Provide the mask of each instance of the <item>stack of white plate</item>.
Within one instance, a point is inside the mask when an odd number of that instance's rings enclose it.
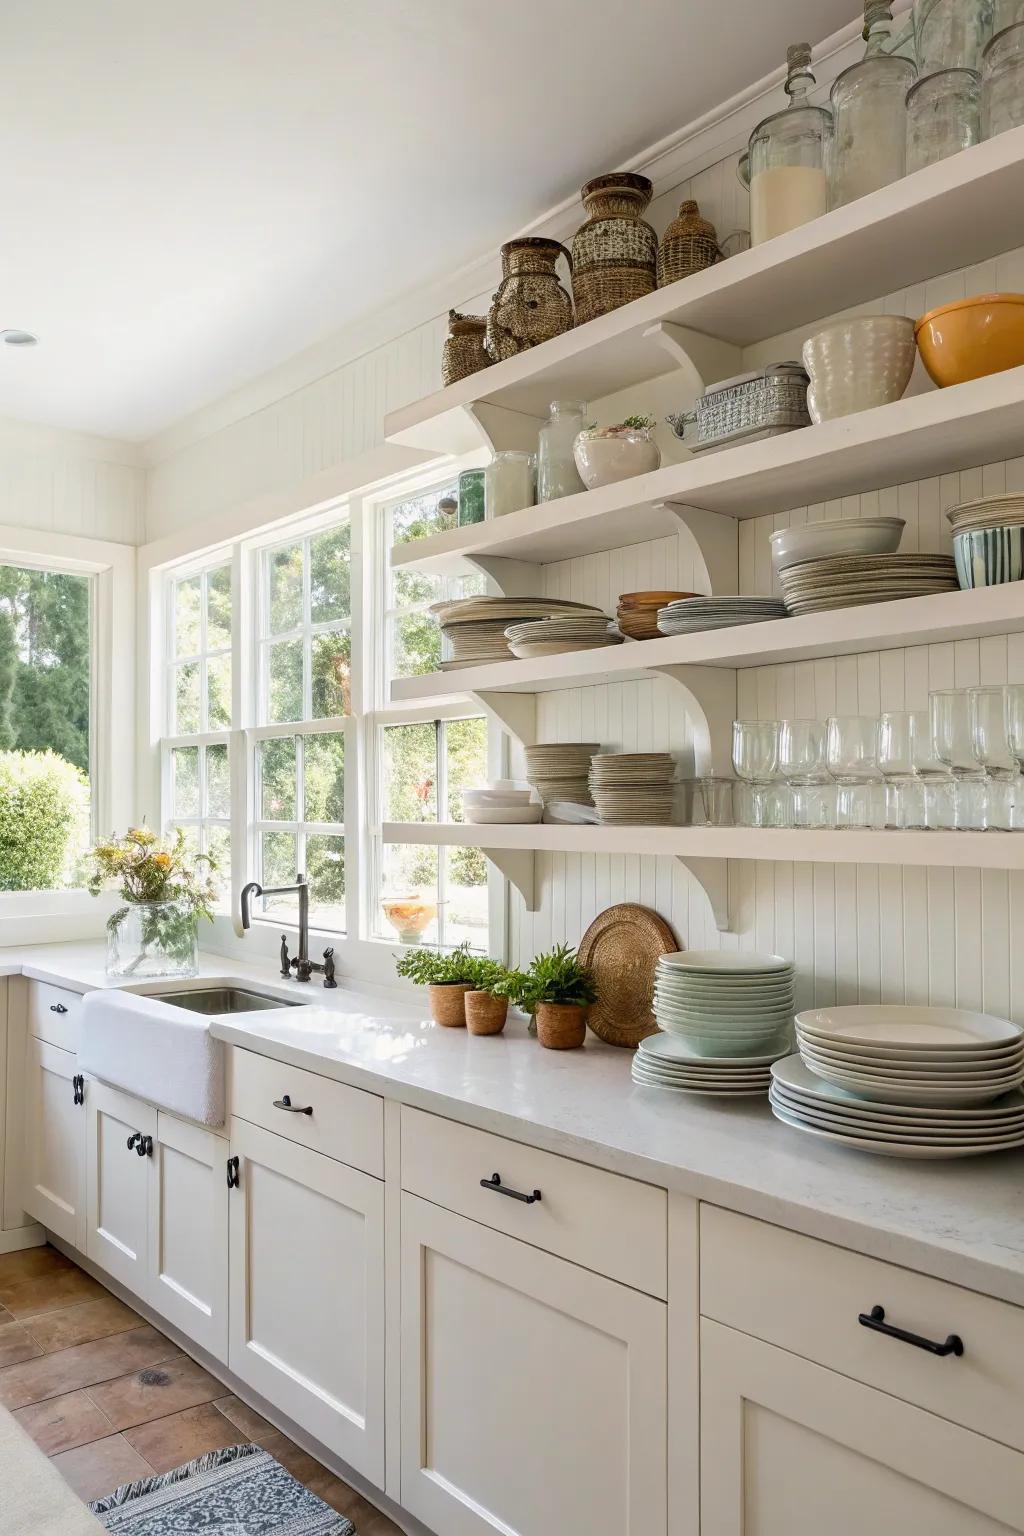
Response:
[[[788,611],[792,614],[808,613],[906,598],[957,589],[959,585],[954,557],[940,554],[892,553],[839,555],[805,561],[789,566],[778,573]]]
[[[984,1103],[1024,1083],[1024,1030],[1006,1020],[958,1009],[885,1005],[862,1005],[803,1012],[796,1017],[797,1043],[804,1062],[818,1077],[874,1102],[956,1106]]]
[[[543,810],[541,804],[533,799],[532,789],[518,787],[508,781],[495,781],[484,787],[468,789],[463,792],[463,815],[467,824],[530,824],[540,822]]]
[[[990,495],[957,504],[947,509],[945,514],[954,534],[997,529],[1006,526],[1024,526],[1024,493],[1008,493],[1000,495]]]
[[[603,825],[667,825],[672,821],[675,763],[670,753],[649,753],[597,754],[590,764],[589,785]]]
[[[664,635],[683,634],[770,620],[787,617],[786,605],[777,598],[759,596],[726,596],[706,598],[701,597],[672,602],[658,611],[658,629]]]
[[[699,1056],[736,1058],[790,1049],[794,1002],[793,964],[779,956],[740,952],[684,951],[659,957],[655,982],[654,1011],[660,1029],[685,1040]]]
[[[868,1100],[817,1077],[797,1054],[772,1065],[769,1099],[774,1115],[786,1125],[850,1148],[889,1157],[932,1159],[973,1156],[1024,1146],[1024,1093],[1018,1088],[984,1104],[965,1106],[887,1103]]]
[[[743,1057],[702,1055],[684,1038],[662,1033],[648,1037],[641,1041],[632,1063],[632,1076],[635,1083],[685,1093],[716,1097],[764,1095],[770,1089],[770,1065],[789,1051],[788,1038],[773,1050]]]
[[[435,603],[428,610],[441,627],[443,650],[442,670],[451,670],[513,658],[504,632],[509,626],[521,621],[563,616],[593,615],[608,624],[606,616],[593,606],[560,599],[472,597]]]
[[[588,780],[591,759],[599,748],[600,743],[540,743],[526,748],[526,777],[546,806],[550,800],[592,805]]]
[[[518,659],[600,648],[623,643],[623,637],[611,627],[611,621],[604,613],[583,613],[576,615],[555,617],[529,621],[510,626],[504,631],[509,648]]]

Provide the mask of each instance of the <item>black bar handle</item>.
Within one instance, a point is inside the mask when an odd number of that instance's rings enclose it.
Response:
[[[68,1007],[60,1002],[50,1005],[50,1011],[62,1015],[68,1012]]]
[[[292,1104],[289,1094],[285,1094],[280,1100],[273,1101],[273,1107],[289,1112],[312,1116],[313,1112],[312,1106],[296,1106]]]
[[[84,1104],[84,1075],[77,1074],[72,1077],[73,1093],[73,1104],[80,1106]]]
[[[154,1144],[152,1135],[139,1135],[136,1145],[136,1152],[139,1157],[152,1156]]]
[[[239,1170],[239,1159],[236,1155],[227,1159],[227,1186],[229,1189],[238,1188],[240,1183]]]
[[[964,1343],[958,1334],[951,1334],[942,1342],[932,1340],[885,1322],[885,1312],[883,1306],[875,1305],[869,1314],[859,1314],[858,1321],[862,1326],[896,1339],[941,1357],[952,1355],[959,1357],[964,1354]]]
[[[136,1132],[127,1138],[127,1146],[128,1150],[134,1150],[139,1142],[141,1142],[142,1138],[141,1133]]]
[[[530,1204],[540,1202],[542,1198],[541,1191],[535,1188],[531,1194],[524,1193],[503,1185],[499,1175],[496,1171],[490,1178],[484,1178],[480,1180],[481,1187],[492,1190],[500,1194],[524,1203]]]

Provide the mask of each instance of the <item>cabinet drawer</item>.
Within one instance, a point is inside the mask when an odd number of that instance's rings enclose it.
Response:
[[[28,1026],[30,1034],[62,1049],[77,1052],[79,1040],[79,1014],[82,998],[80,994],[46,983],[30,981],[28,985]]]
[[[664,1190],[404,1106],[401,1113],[401,1153],[402,1187],[413,1194],[659,1298],[666,1298],[667,1251],[667,1195]],[[528,1195],[539,1189],[541,1198],[529,1204],[482,1185],[497,1173],[502,1187]]]
[[[234,1046],[229,1053],[229,1113],[382,1179],[383,1175],[383,1101],[377,1096]],[[287,1098],[293,1108],[280,1107]],[[297,1112],[308,1107],[313,1113]]]
[[[700,1290],[702,1314],[865,1383],[1020,1450],[1024,1450],[1024,1381],[1017,1365],[1024,1356],[1024,1309],[872,1258],[707,1205],[701,1205]],[[860,1325],[858,1317],[882,1306],[886,1323],[936,1342],[957,1334],[964,1344],[963,1354],[938,1355]]]

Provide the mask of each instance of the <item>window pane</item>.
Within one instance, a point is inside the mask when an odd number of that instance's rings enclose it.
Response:
[[[450,821],[463,821],[462,790],[485,784],[487,777],[487,728],[485,718],[448,721],[443,728],[447,755],[447,799],[446,818]]]
[[[351,635],[347,632],[338,631],[314,636],[311,644],[312,666],[312,719],[324,719],[348,714],[351,710]]]
[[[293,833],[270,832],[261,834],[261,868],[260,883],[268,888],[296,883],[296,839]],[[295,920],[297,913],[297,896],[290,894],[286,896],[266,898],[263,903],[264,915]]]
[[[267,705],[266,716],[268,723],[274,723],[299,720],[303,717],[303,646],[301,640],[292,640],[269,646],[267,653]]]
[[[306,836],[306,873],[310,888],[310,900],[311,916],[318,926],[341,932],[345,931],[345,873],[343,836],[310,835]]]
[[[383,892],[379,911],[374,914],[376,935],[392,939],[398,934],[404,943],[437,943],[438,849],[426,846],[389,844],[383,847]]]
[[[391,510],[392,542],[398,544],[426,537],[449,529],[455,524],[452,516],[443,516],[438,509],[438,503],[443,499],[458,499],[458,482],[454,482],[448,486],[432,490],[393,506]]]
[[[445,585],[441,578],[435,577],[416,571],[412,571],[399,568],[392,572],[392,592],[391,607],[409,607],[439,601],[445,594]]]
[[[296,746],[294,737],[264,740],[258,746],[260,777],[260,816],[261,820],[293,821],[297,814],[296,785]]]
[[[231,565],[225,565],[209,571],[207,575],[207,616],[206,647],[208,651],[226,648],[231,644]]]
[[[197,733],[200,729],[200,663],[184,663],[175,668],[175,691],[174,734],[185,735]]]
[[[175,583],[174,598],[175,655],[180,656],[198,655],[201,648],[201,577],[197,575]]]
[[[481,850],[473,848],[449,848],[442,851],[446,861],[446,904],[444,910],[444,940],[446,944],[457,944],[468,939],[473,949],[486,950],[488,943],[488,901],[486,860]]]
[[[231,865],[230,832],[228,828],[210,825],[206,830],[206,850],[212,857],[216,865],[213,875],[219,890],[219,894],[216,906],[217,911],[229,911],[231,896]]]
[[[384,798],[386,820],[400,822],[435,821],[437,817],[436,780],[436,726],[429,723],[391,727],[383,729],[385,789]]]
[[[199,766],[199,747],[187,747],[173,750],[172,755],[172,807],[174,816],[200,816]]]
[[[231,686],[231,655],[226,655],[213,658],[207,661],[207,729],[213,731],[230,726],[232,713]]]
[[[230,789],[230,770],[227,744],[210,745],[205,749],[206,785],[207,802],[205,812],[206,816],[219,817],[229,817],[231,800]]]
[[[344,823],[344,781],[345,747],[344,737],[338,733],[303,736],[304,816],[307,822]]]
[[[310,539],[311,620],[314,624],[328,622],[349,617],[350,610],[350,554],[351,532],[348,522]]]
[[[266,557],[269,603],[269,634],[274,635],[293,630],[302,623],[303,544],[301,543],[268,552]]]
[[[193,824],[180,829],[184,832],[184,854],[187,859],[192,859],[200,852],[200,837],[199,828]],[[173,826],[169,829],[172,835],[179,829]]]
[[[395,615],[391,621],[391,672],[394,677],[418,676],[438,670],[441,660],[441,635],[437,622],[427,613],[412,612]]]

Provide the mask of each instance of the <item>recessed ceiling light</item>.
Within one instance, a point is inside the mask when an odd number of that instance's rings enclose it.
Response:
[[[30,347],[38,344],[38,337],[34,334],[23,329],[9,328],[0,331],[0,339],[9,346],[16,347]]]

